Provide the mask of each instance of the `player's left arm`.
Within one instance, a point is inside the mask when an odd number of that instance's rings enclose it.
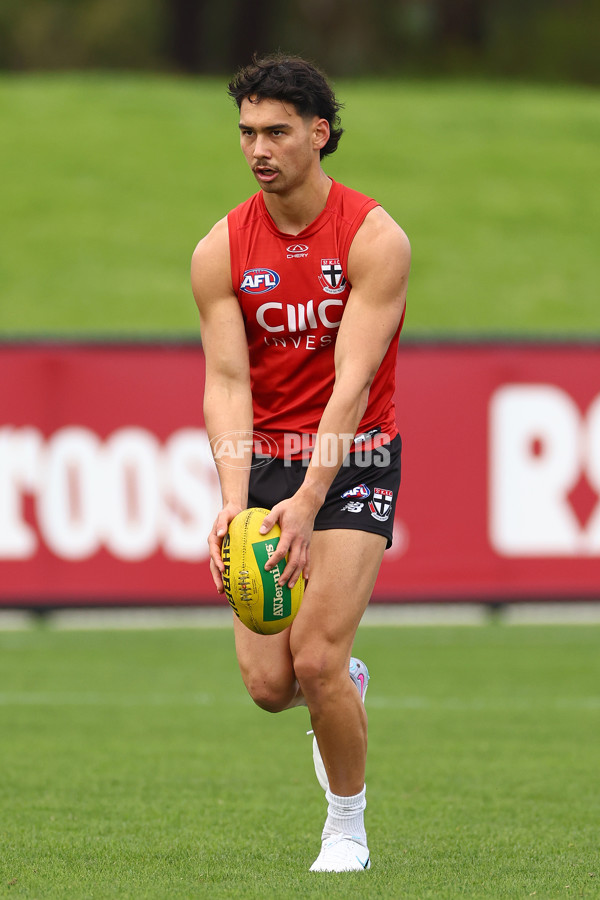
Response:
[[[306,560],[315,517],[349,449],[349,442],[354,436],[367,407],[370,387],[401,321],[405,306],[410,262],[410,244],[404,232],[380,206],[368,214],[353,240],[348,259],[348,278],[352,286],[337,336],[335,355],[335,385],[320,422],[315,448],[302,486],[291,499],[276,505],[264,523],[270,528],[276,519],[280,522],[282,534],[278,548],[279,559],[289,551],[288,563],[281,579],[282,583],[295,583]],[[275,565],[279,560],[273,556],[269,565]]]

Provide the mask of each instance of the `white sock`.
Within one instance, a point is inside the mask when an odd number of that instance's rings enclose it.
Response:
[[[339,796],[334,794],[328,789],[325,796],[328,802],[328,814],[322,834],[322,841],[332,835],[341,833],[352,837],[367,847],[367,841],[364,820],[364,811],[366,807],[366,784],[358,795],[350,796]]]

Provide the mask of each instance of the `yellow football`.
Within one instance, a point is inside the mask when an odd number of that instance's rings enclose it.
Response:
[[[250,508],[237,515],[230,523],[228,532],[223,541],[221,555],[224,564],[223,583],[226,597],[234,612],[243,624],[256,633],[266,635],[280,633],[292,623],[299,609],[304,591],[304,579],[301,575],[291,591],[288,585],[279,585],[279,578],[285,567],[284,560],[268,572],[263,567],[276,550],[281,532],[278,523],[266,534],[260,534],[259,529],[269,510],[261,508]]]

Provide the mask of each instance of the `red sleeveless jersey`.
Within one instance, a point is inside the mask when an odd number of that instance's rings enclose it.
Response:
[[[230,252],[233,287],[242,309],[248,341],[255,430],[265,434],[278,445],[278,456],[301,457],[306,451],[310,436],[316,434],[323,411],[332,391],[335,378],[334,352],[337,333],[351,288],[347,275],[347,261],[351,242],[368,212],[379,204],[366,196],[333,181],[325,208],[309,226],[296,236],[280,232],[267,211],[262,192],[256,194],[230,212],[228,218]],[[379,432],[390,440],[398,433],[395,418],[394,397],[397,344],[402,322],[371,385],[367,409],[358,429],[357,435]]]

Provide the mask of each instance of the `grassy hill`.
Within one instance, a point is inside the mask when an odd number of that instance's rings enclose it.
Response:
[[[60,75],[4,77],[0,80],[0,165],[3,177],[4,234],[0,259],[0,336],[22,333],[197,335],[197,320],[188,280],[189,258],[195,244],[217,219],[256,189],[239,151],[236,130],[237,114],[221,82],[152,77]],[[429,333],[600,333],[596,270],[600,243],[598,147],[600,135],[598,93],[587,89],[428,82],[341,82],[335,87],[347,106],[342,119],[346,132],[337,154],[325,163],[328,174],[379,199],[410,235],[414,255],[406,333],[415,337]]]

